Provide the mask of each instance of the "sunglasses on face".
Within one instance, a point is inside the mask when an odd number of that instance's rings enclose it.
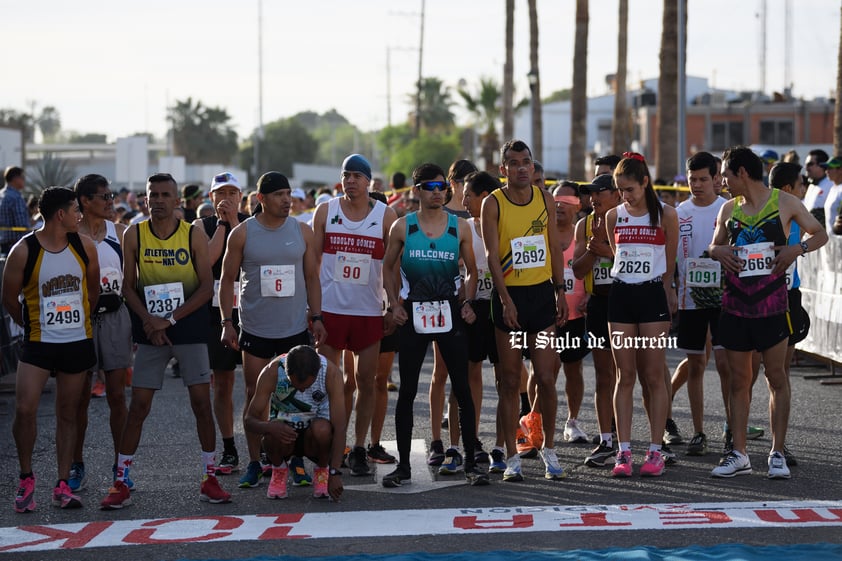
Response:
[[[441,181],[425,181],[416,184],[415,186],[423,190],[428,192],[439,191],[445,191],[449,186],[447,182]]]
[[[103,200],[104,201],[110,201],[114,199],[115,197],[113,193],[109,192],[107,193],[93,194],[89,196],[92,198],[98,198]]]

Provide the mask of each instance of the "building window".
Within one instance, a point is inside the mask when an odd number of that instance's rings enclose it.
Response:
[[[776,145],[790,145],[794,144],[794,125],[792,120],[765,120],[760,122],[760,127],[759,144]]]
[[[726,122],[713,122],[711,125],[712,134],[711,143],[711,150],[724,150],[732,146],[741,145],[744,143],[743,136],[743,125],[742,121],[728,121]]]

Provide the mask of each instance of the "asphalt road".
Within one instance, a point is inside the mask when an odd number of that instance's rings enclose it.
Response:
[[[706,457],[685,457],[684,446],[675,446],[680,461],[661,478],[616,480],[609,477],[609,471],[584,467],[581,462],[593,446],[564,444],[559,429],[556,449],[569,477],[556,483],[544,480],[541,460],[524,460],[524,483],[505,483],[495,474],[489,487],[470,487],[460,484],[461,476],[430,476],[433,482],[425,487],[415,470],[416,492],[385,492],[376,485],[391,466],[379,466],[376,476],[359,478],[344,476],[346,492],[341,503],[312,499],[310,488],[291,488],[287,501],[266,500],[265,483],[256,489],[236,489],[237,475],[219,478],[234,500],[228,505],[212,505],[198,501],[200,475],[198,442],[187,396],[180,379],[166,375],[165,388],[156,396],[131,473],[137,485],[133,505],[118,511],[101,511],[97,506],[110,484],[112,459],[106,399],[92,399],[86,454],[89,487],[82,494],[84,509],[64,512],[49,505],[49,495],[55,475],[53,401],[55,388],[43,394],[34,462],[39,479],[37,512],[19,515],[11,508],[17,485],[18,466],[11,431],[14,402],[13,393],[0,393],[0,430],[4,451],[0,460],[0,544],[9,544],[17,526],[78,528],[87,522],[117,522],[194,517],[244,517],[253,522],[275,515],[306,513],[336,513],[320,522],[325,533],[342,537],[319,539],[245,539],[207,543],[175,539],[170,543],[28,552],[9,550],[0,556],[17,560],[83,560],[107,555],[122,561],[158,559],[237,559],[276,555],[319,556],[370,553],[596,549],[642,545],[662,547],[701,546],[732,542],[757,545],[829,542],[842,543],[842,508],[835,522],[813,525],[724,528],[686,527],[666,531],[663,525],[654,528],[518,532],[509,530],[453,536],[435,533],[436,522],[455,511],[511,513],[511,508],[552,506],[575,511],[577,506],[718,504],[842,500],[842,456],[839,452],[842,417],[842,385],[824,385],[804,377],[827,372],[813,367],[795,367],[792,372],[792,409],[788,446],[800,460],[790,481],[767,481],[765,465],[770,443],[767,412],[768,392],[760,377],[755,389],[750,423],[767,429],[767,436],[748,443],[754,474],[725,481],[708,477],[722,446],[720,435],[723,420],[717,376],[710,363],[706,376],[706,427],[711,449]],[[495,395],[491,368],[486,368],[480,436],[489,450],[493,443]],[[430,441],[427,387],[432,364],[428,357],[417,398],[414,438]],[[590,435],[596,430],[593,402],[593,372],[589,357],[585,367],[586,392],[580,420]],[[638,386],[634,416],[633,451],[642,453],[647,432]],[[674,416],[688,441],[692,427],[686,389],[675,399]],[[397,394],[391,393],[384,440],[394,440],[393,406]],[[566,414],[563,374],[558,381],[560,429]],[[242,455],[245,447],[241,423],[236,422],[237,443]],[[242,408],[242,381],[237,380],[235,410]],[[667,358],[671,367],[682,357],[671,351]],[[395,510],[392,520],[375,514]],[[366,513],[378,527],[365,527]],[[418,511],[397,517],[402,510]]]

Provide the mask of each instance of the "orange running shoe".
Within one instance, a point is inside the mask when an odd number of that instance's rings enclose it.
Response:
[[[523,432],[519,426],[516,432],[516,448],[519,456],[525,458],[537,457],[537,449],[532,445],[531,441]]]
[[[531,412],[520,418],[520,426],[524,433],[529,439],[533,447],[539,449],[543,448],[543,440],[542,417],[541,413]]]
[[[92,397],[99,398],[105,396],[106,392],[106,386],[102,381],[97,379],[92,388],[91,393]]]

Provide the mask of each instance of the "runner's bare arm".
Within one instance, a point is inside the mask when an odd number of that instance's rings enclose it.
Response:
[[[223,260],[219,291],[220,321],[224,322],[222,326],[221,343],[235,350],[239,350],[237,334],[232,321],[225,321],[233,317],[234,289],[234,284],[240,270],[246,238],[246,226],[241,224],[234,228],[228,238],[227,247]]]
[[[320,245],[312,229],[306,223],[300,223],[301,232],[306,244],[306,248],[303,259],[305,283],[307,294],[308,309],[311,317],[322,313],[321,302],[320,263],[320,255],[315,248]],[[316,346],[326,341],[327,333],[321,320],[312,321],[311,328]]]
[[[403,325],[408,317],[400,304],[398,271],[400,266],[400,260],[405,240],[405,218],[399,218],[393,224],[389,233],[389,240],[383,262],[383,282],[387,297],[388,305],[392,310],[395,321],[398,325]]]
[[[24,326],[23,313],[23,306],[19,299],[19,296],[23,288],[24,267],[28,256],[28,248],[26,243],[18,243],[13,248],[6,261],[3,273],[2,286],[2,303],[12,319],[19,325]]]
[[[92,239],[86,236],[80,236],[88,258],[88,263],[85,275],[89,304],[89,309],[92,311],[96,309],[97,302],[99,298],[101,288],[100,281],[100,270],[97,249]]]

